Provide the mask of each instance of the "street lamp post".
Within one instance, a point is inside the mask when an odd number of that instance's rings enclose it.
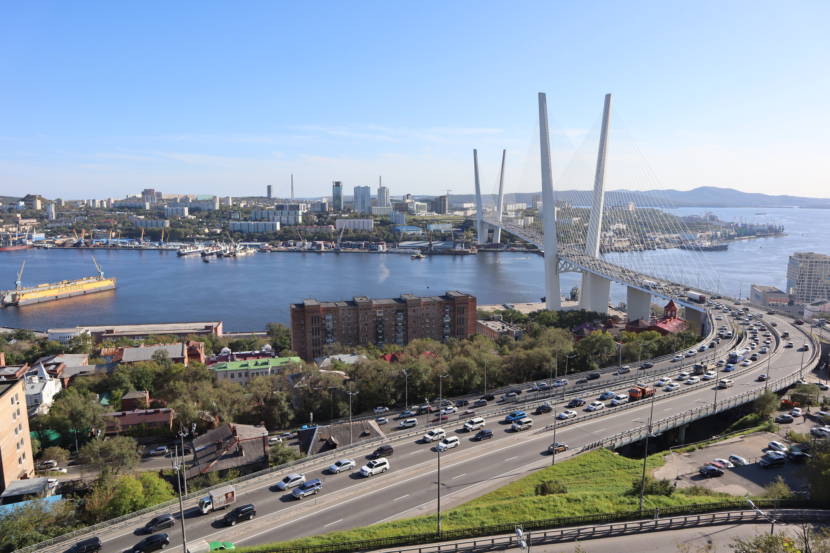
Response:
[[[180,438],[181,452],[181,464],[183,465],[185,464],[184,455],[185,455],[184,451],[184,438],[187,434],[184,429],[184,428],[180,426],[180,430],[178,433],[178,437]],[[188,493],[187,483],[186,476],[185,472],[182,477],[184,486],[184,494],[187,495]]]
[[[750,506],[754,511],[762,516],[769,521],[771,525],[770,528],[770,536],[774,535],[774,528],[777,521],[770,514],[763,511],[757,507],[751,499],[746,498],[746,500]]]
[[[349,384],[349,390],[343,390],[349,397],[349,426],[350,442],[350,446],[353,442],[352,405],[352,400],[353,396],[359,394],[359,391],[351,391],[351,381]]]
[[[408,379],[409,373],[407,369],[402,369],[402,371],[401,371],[405,378],[405,403],[404,407],[405,409],[409,409],[408,397]]]
[[[558,416],[556,412],[556,402],[555,399],[552,407],[554,416],[553,427],[553,442],[552,459],[551,466],[555,465],[556,451],[556,444],[557,422]]]
[[[188,553],[185,525],[185,521],[183,505],[182,490],[182,463],[176,463],[177,459],[171,457],[172,468],[176,471],[177,481],[178,495],[180,511],[181,531],[183,544],[182,551],[184,553]]]
[[[486,396],[487,394],[487,361],[485,357],[483,366],[484,376],[484,390],[483,395]]]
[[[441,508],[441,448],[436,444],[437,456],[437,535],[440,536],[442,531]],[[443,406],[442,383],[444,378],[448,376],[448,374],[443,374],[438,376],[439,380],[439,410],[438,415],[439,425],[442,418]]]
[[[647,463],[649,438],[652,432],[653,412],[656,395],[655,393],[652,397],[647,428],[647,432],[645,437],[644,444],[643,462],[641,480],[640,494],[639,499],[639,510],[642,514],[644,503],[644,491]]]

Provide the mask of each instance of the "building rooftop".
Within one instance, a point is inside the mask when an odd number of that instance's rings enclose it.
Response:
[[[160,351],[164,351],[170,359],[175,359],[184,358],[186,354],[186,349],[183,343],[175,344],[161,344],[149,346],[128,347],[123,349],[123,354],[120,362],[132,362],[151,361],[155,353]]]
[[[448,291],[442,296],[418,296],[413,294],[405,293],[398,298],[385,298],[373,299],[366,296],[358,296],[354,297],[350,300],[322,301],[312,298],[305,299],[302,303],[291,304],[291,309],[299,309],[305,307],[315,307],[319,306],[324,308],[343,307],[355,307],[359,305],[402,305],[409,301],[418,301],[437,302],[452,298],[472,297],[471,295],[458,291]]]
[[[776,287],[767,285],[766,285],[753,284],[752,287],[761,292],[772,292],[785,293]]]
[[[48,488],[48,478],[44,477],[33,478],[21,480],[14,480],[7,485],[4,491],[0,494],[0,498],[15,497],[29,495],[37,495],[44,494]]]
[[[101,333],[114,336],[168,334],[173,333],[178,334],[192,332],[199,332],[209,329],[215,329],[223,324],[221,321],[200,321],[198,322],[159,323],[124,325],[84,326],[49,329],[48,333],[65,333],[78,332]]]
[[[352,354],[339,354],[326,357],[317,358],[315,361],[320,368],[327,368],[332,366],[335,361],[345,364],[351,365],[367,359],[366,355]]]
[[[167,423],[172,420],[175,414],[172,408],[159,408],[155,409],[142,409],[130,411],[119,411],[107,413],[103,416],[110,418],[112,424],[119,424],[123,426],[131,426],[140,424]]]
[[[303,363],[300,357],[285,357],[267,358],[233,361],[222,362],[212,365],[210,368],[215,371],[229,371],[252,370],[256,370],[279,367],[296,363]]]

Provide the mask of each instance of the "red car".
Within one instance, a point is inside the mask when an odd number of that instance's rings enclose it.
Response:
[[[447,416],[449,415],[442,415],[434,418],[432,421],[433,422],[447,421],[449,417]]]

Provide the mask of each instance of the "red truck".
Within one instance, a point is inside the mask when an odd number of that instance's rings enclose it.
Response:
[[[634,401],[653,396],[655,393],[655,388],[647,386],[637,385],[629,390],[629,401]]]

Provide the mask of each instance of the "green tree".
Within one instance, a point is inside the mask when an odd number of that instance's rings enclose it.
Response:
[[[113,518],[139,510],[145,506],[144,488],[139,480],[134,476],[128,474],[117,479],[114,486],[112,495],[108,503],[108,507],[106,512],[107,518]]]
[[[267,323],[266,328],[270,343],[274,349],[274,351],[280,354],[285,351],[291,350],[291,337],[289,328],[284,325],[277,323]]]
[[[753,407],[756,413],[757,413],[762,417],[768,417],[775,411],[779,403],[779,398],[774,392],[766,391],[758,397],[753,403]]]
[[[55,460],[59,466],[65,466],[69,458],[69,451],[59,446],[52,446],[43,449],[41,458],[45,460]]]
[[[279,375],[264,375],[252,379],[248,387],[254,412],[259,415],[261,421],[265,423],[267,428],[286,428],[290,425],[293,418],[293,412],[291,408],[287,392],[283,391]]]
[[[616,343],[611,335],[602,331],[595,331],[576,343],[575,351],[588,361],[589,367],[594,368],[601,364],[613,354],[616,350]]]
[[[811,453],[812,457],[808,460],[806,474],[811,498],[815,500],[825,502],[830,501],[830,445],[827,440],[821,440],[815,442],[813,449]]]
[[[88,464],[103,473],[109,473],[116,475],[123,471],[129,471],[137,465],[140,457],[135,439],[125,436],[118,436],[113,438],[92,440],[82,447],[79,453],[79,462]]]
[[[790,399],[794,402],[802,406],[810,406],[817,405],[821,396],[821,389],[815,384],[799,384],[794,387],[790,393]]]
[[[144,504],[142,508],[158,504],[169,500],[175,497],[173,486],[166,480],[162,478],[155,472],[140,472],[137,477],[143,489]]]
[[[72,387],[63,390],[57,395],[48,415],[49,424],[60,431],[74,434],[76,452],[78,450],[78,434],[88,432],[103,427],[104,422],[103,418],[104,410],[93,393]]]
[[[79,521],[76,516],[75,505],[69,501],[48,504],[44,501],[36,500],[24,505],[20,505],[0,516],[0,553],[8,553],[27,546],[32,545],[73,530],[80,525]]]
[[[286,446],[281,443],[277,443],[270,447],[268,453],[270,466],[278,466],[303,457],[296,449]]]

